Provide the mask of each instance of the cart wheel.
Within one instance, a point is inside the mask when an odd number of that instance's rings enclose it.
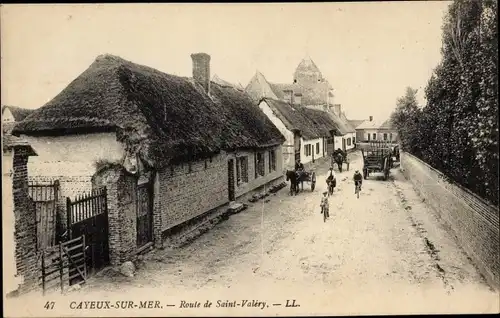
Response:
[[[311,191],[314,191],[315,187],[315,182],[312,182],[311,185]]]
[[[367,169],[363,169],[363,176],[365,180],[366,180],[368,176],[368,172]]]

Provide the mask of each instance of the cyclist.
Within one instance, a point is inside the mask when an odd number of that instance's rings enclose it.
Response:
[[[356,187],[359,183],[360,191],[361,189],[363,177],[359,171],[360,170],[356,170],[354,174],[353,178],[355,185],[355,190],[356,192]]]
[[[333,171],[333,167],[330,167],[328,172],[326,181],[329,186],[330,182],[331,182],[334,189],[336,186],[336,180],[335,175]]]

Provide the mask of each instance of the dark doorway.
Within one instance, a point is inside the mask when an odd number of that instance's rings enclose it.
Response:
[[[137,247],[139,248],[151,242],[152,242],[152,217],[153,195],[153,188],[151,182],[146,182],[148,183],[141,184],[137,186]]]
[[[229,159],[228,162],[228,197],[229,201],[234,201],[235,199],[235,177],[234,161],[233,159]]]

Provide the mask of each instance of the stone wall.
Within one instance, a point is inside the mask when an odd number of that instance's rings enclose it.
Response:
[[[433,208],[441,218],[444,223],[448,224],[453,231],[462,247],[474,261],[488,281],[494,286],[499,287],[500,260],[499,255],[499,214],[498,207],[492,206],[476,195],[461,186],[445,181],[442,173],[410,154],[401,151],[401,168],[405,176],[413,185],[416,191],[424,198],[426,203]]]

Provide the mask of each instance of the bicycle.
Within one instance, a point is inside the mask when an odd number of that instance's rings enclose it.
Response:
[[[329,214],[327,210],[326,211],[325,207],[321,207],[321,212],[323,215],[323,219],[325,223],[327,221],[325,220],[329,217],[328,213]]]
[[[335,181],[333,180],[327,180],[328,192],[328,196],[329,196],[333,195],[334,189],[335,185],[334,187]]]
[[[359,183],[355,183],[355,195],[356,193],[358,200],[359,198],[359,194],[361,190],[361,184]]]

